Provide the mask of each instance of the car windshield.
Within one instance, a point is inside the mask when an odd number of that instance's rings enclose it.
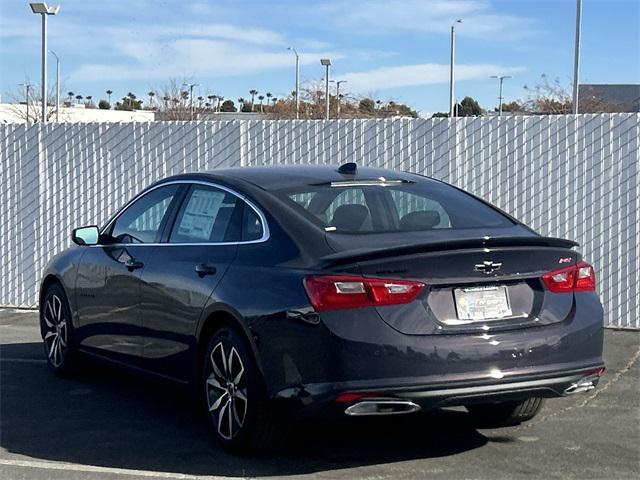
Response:
[[[466,229],[496,227],[510,227],[514,225],[513,221],[498,211],[469,195],[448,185],[434,181],[426,182],[377,182],[356,181],[352,182],[338,182],[294,188],[282,189],[274,192],[283,200],[298,209],[311,220],[329,232],[358,233],[375,233],[421,231],[444,229]]]

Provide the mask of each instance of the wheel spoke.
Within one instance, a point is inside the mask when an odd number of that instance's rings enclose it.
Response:
[[[222,391],[226,391],[226,390],[220,383],[216,378],[215,373],[212,373],[207,379],[207,385],[208,385],[214,388]]]
[[[58,337],[57,332],[51,344],[51,345],[48,356],[53,362],[55,347],[57,343]]]
[[[237,398],[246,403],[247,402],[247,398],[245,393],[241,390],[236,390],[235,394],[233,395]]]
[[[232,380],[234,385],[238,386],[244,372],[244,368],[242,362],[236,349],[234,346],[231,350],[229,357],[229,366],[230,366],[229,370],[230,376],[234,374],[231,367],[234,357],[240,369],[238,373],[234,376]]]
[[[240,415],[238,412],[237,399],[232,400],[233,413],[236,421],[239,427],[242,427],[246,413],[246,402],[241,402],[243,403],[243,407]]]
[[[227,411],[228,421],[229,435],[232,439],[233,435],[233,414],[232,410],[233,404],[232,400],[230,399],[228,403]]]
[[[48,302],[47,300],[46,307],[44,317],[46,325],[50,328],[54,328],[54,323],[48,318],[47,317],[47,312],[49,312],[51,316],[51,319],[55,321],[55,316],[53,310],[52,304],[50,299]]]
[[[223,422],[228,411],[230,402],[228,400],[223,406],[220,411],[218,415],[218,431],[220,435],[227,439],[232,437],[230,435],[228,436],[224,434],[222,430]]]
[[[212,412],[218,409],[223,402],[224,401],[228,401],[228,394],[225,390],[225,392],[221,394],[213,404],[209,407],[209,411]]]
[[[46,340],[52,336],[54,336],[58,334],[54,331],[48,331],[45,335],[44,339]]]
[[[219,380],[227,380],[227,369],[223,343],[219,342],[214,348],[211,354],[211,360],[214,372]],[[218,365],[217,358],[219,357],[222,361],[222,365]]]
[[[62,303],[60,299],[56,296],[54,294],[53,298],[54,300],[54,304],[57,303],[57,309],[56,316],[57,324],[61,322],[63,318],[62,313]]]

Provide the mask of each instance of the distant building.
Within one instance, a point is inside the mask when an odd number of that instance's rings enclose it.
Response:
[[[155,120],[155,112],[146,110],[127,111],[121,110],[105,110],[93,108],[85,108],[81,106],[60,107],[59,119],[60,123],[78,123],[101,122],[151,122]],[[27,109],[26,104],[0,104],[0,123],[26,123],[27,115]],[[30,118],[34,114],[39,113],[40,103],[30,105]],[[49,120],[50,124],[55,122],[55,114]]]
[[[580,84],[579,89],[579,97],[578,104],[580,113],[601,112],[640,112],[640,84]]]

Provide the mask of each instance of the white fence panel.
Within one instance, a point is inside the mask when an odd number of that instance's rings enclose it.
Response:
[[[74,226],[102,222],[126,200],[157,179],[177,173],[237,166],[289,164],[339,164],[350,160],[365,165],[417,172],[455,184],[501,207],[545,235],[569,238],[579,242],[584,256],[595,265],[599,278],[599,290],[605,306],[606,324],[614,326],[640,327],[639,297],[640,267],[639,250],[640,114],[605,114],[570,116],[524,116],[493,118],[296,121],[161,122],[150,123],[96,124],[0,125],[0,256],[0,305],[35,307],[40,273],[50,258],[69,244],[69,233]]]

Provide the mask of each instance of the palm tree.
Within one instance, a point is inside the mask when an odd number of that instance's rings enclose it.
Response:
[[[221,95],[217,95],[216,98],[216,108],[217,112],[220,112],[221,105],[223,101],[224,97]]]
[[[113,91],[109,89],[109,90],[106,91],[106,93],[108,96],[108,102],[110,106],[111,104],[111,96],[113,92]]]
[[[237,99],[239,106],[239,112],[242,112],[244,107],[244,104],[246,100],[242,97],[240,97]]]
[[[68,95],[69,99],[69,103],[71,104],[73,100],[74,94],[74,92],[70,91],[69,91],[67,95]]]
[[[210,102],[208,104],[209,108],[212,104],[213,105],[215,98],[216,100],[216,95],[211,94],[213,95],[208,95],[207,98],[208,98]]]
[[[92,102],[92,96],[90,95],[86,96],[85,99],[86,99],[88,104],[91,104]]]
[[[254,103],[255,97],[258,93],[258,91],[254,89],[253,89],[248,92],[251,94],[251,110],[253,113],[254,109]]]
[[[83,96],[78,94],[78,95],[75,96],[76,100],[80,101],[81,99],[82,101]]]
[[[267,100],[267,104],[269,107],[271,100],[272,94],[271,92],[267,92],[266,94]]]
[[[258,98],[260,101],[260,110],[262,114],[263,112],[263,101],[265,97],[263,95],[259,95]]]
[[[204,97],[203,96],[199,96],[197,97],[198,103],[198,108],[201,108],[202,107],[202,103],[204,99]]]
[[[151,107],[153,104],[153,97],[155,96],[155,92],[151,91],[148,92],[149,100],[149,106]]]
[[[162,97],[163,102],[164,100],[165,105],[165,109],[168,108],[168,103],[171,99],[171,97],[166,95]]]

